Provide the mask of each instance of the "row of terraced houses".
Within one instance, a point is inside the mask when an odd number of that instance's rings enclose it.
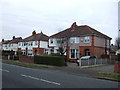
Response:
[[[55,53],[59,53],[59,48],[61,44],[60,40],[61,41],[62,39],[62,47],[66,48],[66,55],[68,60],[77,60],[75,59],[82,57],[80,56],[95,55],[98,57],[101,57],[101,55],[109,55],[110,53],[110,48],[111,38],[108,36],[98,31],[87,25],[85,25],[77,26],[76,22],[74,22],[70,27],[66,29],[51,36],[48,36],[42,33],[37,33],[34,31],[31,33],[33,34],[23,39],[21,37],[17,37],[17,39],[14,35],[12,40],[6,40],[2,39],[2,45],[1,49],[5,51],[15,51],[15,55],[17,51],[21,51],[23,55],[41,55]]]

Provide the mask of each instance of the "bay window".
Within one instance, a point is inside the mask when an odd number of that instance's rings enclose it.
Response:
[[[75,58],[79,58],[79,50],[77,49],[70,49],[70,58],[77,59]]]

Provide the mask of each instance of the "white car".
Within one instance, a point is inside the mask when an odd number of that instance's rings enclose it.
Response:
[[[98,58],[95,56],[84,56],[79,59],[83,60],[94,59]]]

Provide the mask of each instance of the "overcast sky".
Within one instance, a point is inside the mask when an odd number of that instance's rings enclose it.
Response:
[[[4,38],[5,39],[12,39],[12,36],[21,37],[25,38],[26,37],[30,35],[34,29],[38,33],[42,31],[45,34],[49,35],[55,34],[55,33],[70,27],[73,22],[76,22],[78,26],[79,25],[88,25],[97,30],[111,37],[112,38],[112,44],[115,40],[115,39],[118,35],[118,1],[120,0],[0,0],[0,7],[1,5],[0,12],[0,20],[1,30],[0,35],[2,35],[0,38],[0,39]]]

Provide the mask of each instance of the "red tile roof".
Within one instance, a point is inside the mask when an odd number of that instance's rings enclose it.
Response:
[[[23,39],[20,37],[16,37],[18,38],[13,38],[9,43],[9,44],[16,43],[17,43]]]
[[[87,25],[85,25],[79,26],[75,25],[75,30],[72,30],[73,26],[73,25],[71,27],[67,29],[57,33],[49,37],[52,38],[61,38],[75,36],[81,36],[92,35],[96,35],[102,37],[112,39],[110,37],[94,29]],[[72,23],[74,24],[76,23]]]
[[[44,41],[48,41],[49,37],[41,32],[42,33],[35,34],[35,33],[32,35],[27,37],[20,42],[33,41],[39,40]]]
[[[3,44],[7,44],[12,40],[4,40],[5,41],[1,43]]]

